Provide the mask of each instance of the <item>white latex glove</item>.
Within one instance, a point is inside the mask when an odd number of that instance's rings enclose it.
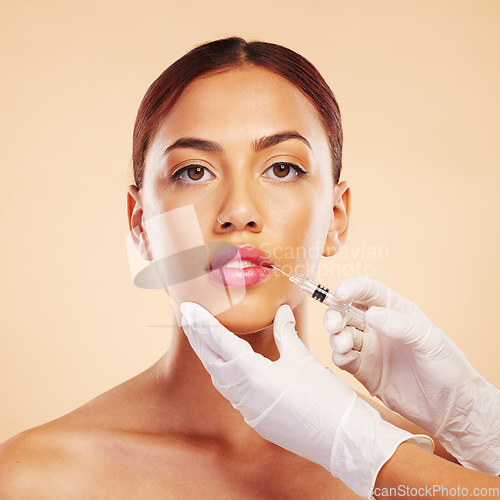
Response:
[[[363,401],[342,381],[312,355],[296,334],[294,317],[289,305],[279,307],[274,320],[274,337],[280,353],[280,359],[273,362],[255,352],[247,342],[231,333],[200,305],[193,303],[183,303],[181,307],[183,328],[191,345],[211,376],[214,386],[244,417],[246,422],[265,439],[324,467],[359,495],[369,498],[380,468],[393,454],[400,443],[410,439],[432,451],[433,443],[425,436],[414,436],[382,420],[378,412]]]
[[[442,331],[429,321],[416,305],[390,289],[387,285],[364,276],[346,279],[337,287],[336,296],[341,300],[357,302],[371,308],[366,313],[366,326],[363,332],[351,326],[344,327],[340,314],[330,308],[326,313],[324,319],[325,328],[331,333],[330,343],[333,350],[332,359],[337,366],[350,372],[366,387],[371,394],[381,399],[387,406],[435,435],[447,450],[465,466],[495,475],[500,475],[500,391],[484,380],[466,359],[464,355]]]

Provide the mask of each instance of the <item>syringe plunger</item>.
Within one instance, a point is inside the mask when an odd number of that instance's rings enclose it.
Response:
[[[352,305],[352,302],[348,302],[338,299],[332,291],[326,287],[309,279],[302,279],[292,275],[288,275],[290,281],[300,286],[302,292],[334,309],[342,314],[347,323],[351,323],[359,329],[363,330],[365,326],[365,313],[356,307]]]

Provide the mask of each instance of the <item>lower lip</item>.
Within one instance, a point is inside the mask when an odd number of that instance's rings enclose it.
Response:
[[[237,287],[252,286],[266,279],[272,271],[272,268],[260,266],[252,266],[241,269],[242,268],[234,268],[226,267],[215,269],[208,274],[209,279],[213,281],[226,286]]]

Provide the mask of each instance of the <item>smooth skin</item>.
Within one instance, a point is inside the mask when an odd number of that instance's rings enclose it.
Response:
[[[131,222],[136,226],[143,220],[185,205],[193,204],[205,241],[227,241],[236,245],[248,243],[268,251],[271,261],[280,267],[313,276],[321,255],[334,255],[346,239],[350,202],[350,187],[344,182],[334,187],[331,155],[326,135],[315,109],[294,86],[275,74],[261,69],[245,67],[196,80],[188,87],[164,121],[147,153],[143,186],[140,191],[131,186],[130,193],[136,203]],[[234,332],[246,334],[262,330],[271,324],[278,306],[287,302],[300,316],[306,312],[300,291],[275,271],[266,282],[247,288],[245,299],[216,318]],[[174,148],[165,156],[165,150],[184,138],[203,139],[222,151],[204,151],[198,147]],[[154,256],[161,255],[158,242],[147,242],[147,236],[143,231],[139,236],[138,246],[147,259],[146,247]],[[188,166],[199,166],[205,170],[200,180],[192,180],[193,172],[184,172],[178,180],[170,179],[171,175]],[[297,133],[305,139],[291,138],[265,148],[265,139],[284,133]],[[279,164],[293,165],[307,172],[302,176],[297,169],[291,168],[282,179],[273,170]],[[180,225],[169,230],[169,239],[182,241],[186,227]],[[175,297],[174,309],[191,299],[190,291],[186,286],[186,292]],[[266,333],[252,336],[269,339],[272,346],[272,333],[268,328]],[[222,216],[223,226],[217,220],[218,215]]]
[[[0,499],[187,498],[284,498],[345,499],[357,497],[323,468],[263,440],[213,387],[209,376],[179,327],[174,332],[169,350],[150,368],[61,418],[15,436],[0,447]],[[193,203],[205,240],[223,240],[238,244],[320,248],[325,255],[334,255],[346,238],[350,201],[349,187],[344,182],[335,187],[331,175],[331,162],[326,135],[312,105],[292,84],[265,70],[247,66],[198,79],[189,86],[164,121],[147,151],[144,186],[128,188],[128,219],[139,251],[148,259],[156,252],[140,224],[157,213]],[[236,307],[217,316],[226,327],[244,337],[256,351],[273,360],[278,357],[270,324],[279,305],[286,302],[292,307],[301,337],[305,341],[305,305],[299,292],[285,280],[274,274],[254,287]],[[208,152],[193,148],[176,148],[164,156],[165,149],[186,136],[219,143],[223,152]],[[306,138],[311,147],[298,139],[290,139],[256,153],[254,141],[285,131],[296,131]],[[196,182],[170,179],[173,172],[193,162],[207,168],[211,172]],[[271,178],[275,160],[293,162],[309,173],[307,177]],[[303,265],[313,273],[319,257],[297,255],[276,260],[276,264]],[[420,432],[412,424],[383,409],[383,417],[413,432]],[[392,465],[387,463],[382,477],[394,482]],[[215,220],[220,212],[230,224],[222,225]],[[407,478],[410,461],[403,456]],[[440,460],[429,455],[422,460]]]

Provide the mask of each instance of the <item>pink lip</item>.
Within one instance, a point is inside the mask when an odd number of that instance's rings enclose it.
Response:
[[[266,254],[261,250],[251,245],[244,245],[239,247],[236,256],[233,248],[232,255],[228,258],[230,250],[223,249],[212,258],[211,267],[212,271],[207,276],[213,281],[226,286],[239,287],[255,285],[268,277],[272,271],[271,264]],[[223,267],[226,263],[241,260],[252,262],[254,266],[242,268],[231,268]]]

